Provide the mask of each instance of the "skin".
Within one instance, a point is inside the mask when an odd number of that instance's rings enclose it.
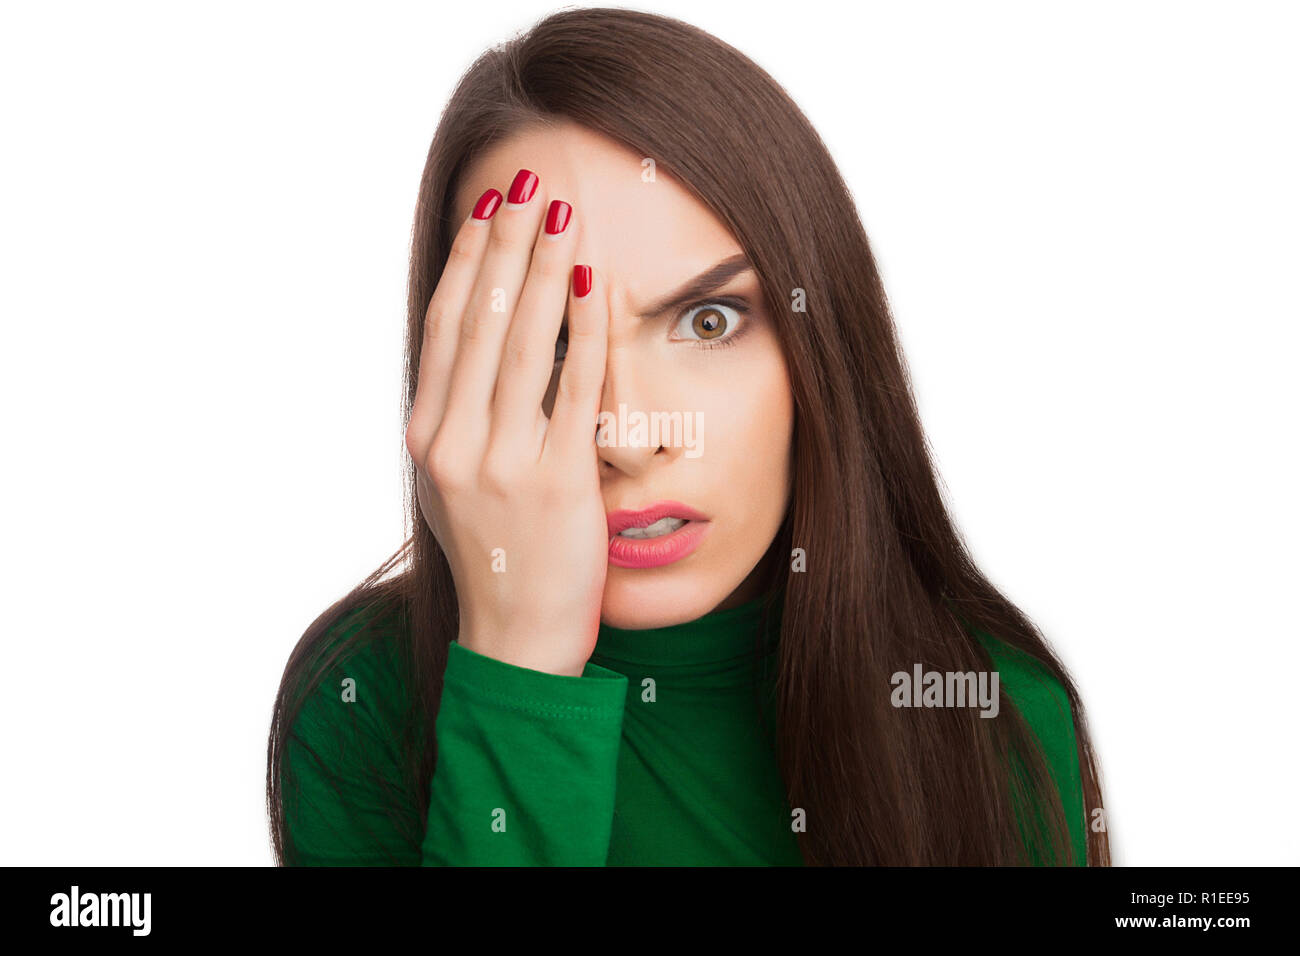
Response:
[[[554,673],[579,675],[592,651],[599,622],[629,630],[667,626],[737,605],[758,595],[760,575],[790,499],[793,403],[785,360],[754,271],[742,271],[702,298],[742,297],[748,312],[724,304],[685,306],[645,319],[640,314],[713,265],[744,251],[718,219],[662,170],[644,183],[642,158],[600,134],[568,122],[525,129],[478,158],[464,175],[452,207],[464,255],[448,264],[430,307],[446,334],[427,338],[407,444],[416,464],[421,507],[449,558],[461,607],[461,644],[505,661]],[[665,499],[684,503],[709,517],[709,532],[691,555],[658,568],[632,569],[608,565],[607,511],[641,508]],[[616,447],[595,442],[596,412],[617,414],[622,403],[627,411],[702,413],[702,455],[690,458],[681,446]],[[532,200],[516,209],[503,204],[486,226],[466,220],[479,196],[491,186],[504,195],[521,167],[536,172],[540,181]],[[544,237],[542,223],[552,198],[572,205],[571,221],[558,240]],[[573,297],[570,279],[574,262],[592,266],[594,288],[582,301]],[[569,353],[559,361],[539,347],[564,331]],[[507,573],[492,574],[486,556],[494,546],[506,549]],[[491,288],[502,289],[511,315],[486,311]],[[519,238],[494,260],[493,231]]]

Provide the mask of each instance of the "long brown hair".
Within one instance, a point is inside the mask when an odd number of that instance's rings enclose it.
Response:
[[[791,808],[803,808],[808,826],[797,838],[807,864],[959,865],[1073,861],[1064,815],[1035,737],[1004,695],[1002,720],[981,720],[974,708],[898,709],[889,704],[891,674],[919,663],[938,671],[988,670],[991,662],[971,632],[981,630],[1035,657],[1064,686],[1074,719],[1086,810],[1102,807],[1098,771],[1080,698],[1071,680],[1034,625],[974,566],[941,497],[877,267],[850,194],[817,133],[777,82],[737,50],[682,21],[630,10],[589,8],[559,12],[476,60],[458,84],[434,136],[420,184],[409,273],[405,392],[395,441],[402,440],[416,390],[425,312],[449,253],[452,202],[467,165],[497,141],[529,124],[572,120],[652,159],[726,224],[755,266],[787,360],[795,406],[793,500],[770,553],[806,552],[805,572],[776,560],[771,585],[784,591],[776,691],[777,753]],[[363,627],[321,661],[326,639],[345,617],[361,609],[392,623],[410,686],[410,724],[402,735],[409,782],[427,807],[436,758],[432,733],[449,644],[458,634],[456,593],[446,558],[419,512],[410,457],[406,477],[408,538],[396,554],[309,626],[288,662],[275,704],[268,750],[267,792],[276,861],[286,863],[285,795],[280,786],[285,739],[302,700],[328,665],[368,635]],[[1087,863],[1109,865],[1107,834],[1088,828]],[[1040,808],[1027,835],[1017,809],[1025,804]],[[408,808],[393,807],[394,819],[423,819]],[[801,289],[806,308],[790,308]]]

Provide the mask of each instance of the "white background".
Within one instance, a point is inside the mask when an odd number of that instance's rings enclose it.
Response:
[[[2,311],[4,695],[0,695],[2,862],[52,865],[269,864],[264,806],[265,747],[271,703],[288,653],[308,623],[403,540],[401,381],[407,257],[418,182],[435,124],[455,81],[474,56],[556,8],[539,3],[269,4],[7,4],[0,15],[0,307]],[[1042,627],[1080,684],[1101,755],[1116,861],[1124,865],[1300,863],[1294,705],[1297,677],[1295,435],[1300,201],[1296,6],[1258,3],[688,3],[648,5],[711,30],[768,69],[808,113],[845,173],[883,269],[930,438],[960,527],[988,575]]]

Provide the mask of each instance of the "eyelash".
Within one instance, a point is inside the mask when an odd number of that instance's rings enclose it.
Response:
[[[706,299],[698,300],[686,306],[674,321],[674,328],[681,324],[683,320],[693,312],[705,306],[721,305],[726,306],[745,316],[751,310],[746,300],[730,296],[722,296]],[[728,333],[724,332],[725,337],[717,340],[693,340],[696,346],[703,349],[725,348],[734,346],[737,340],[748,328],[751,323],[747,320],[741,322],[738,331]]]
[[[697,300],[685,306],[672,322],[674,328],[692,312],[705,306],[716,305],[724,305],[743,315],[748,315],[750,308],[747,300],[732,296],[721,296]],[[696,347],[707,350],[734,346],[736,339],[745,333],[751,323],[747,320],[740,324],[740,330],[726,335],[726,337],[715,341],[705,340],[695,340]],[[567,350],[567,317],[561,329]],[[557,365],[562,364],[563,358],[555,360]]]

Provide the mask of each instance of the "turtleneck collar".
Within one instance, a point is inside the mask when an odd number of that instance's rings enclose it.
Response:
[[[711,612],[694,620],[664,627],[638,630],[617,628],[601,623],[592,659],[595,663],[631,677],[643,675],[648,668],[725,683],[746,681],[752,677],[755,666],[770,659],[779,641],[783,592],[777,591],[729,609]],[[757,640],[767,603],[771,605],[761,644]],[[763,657],[757,658],[754,651],[761,646]]]

